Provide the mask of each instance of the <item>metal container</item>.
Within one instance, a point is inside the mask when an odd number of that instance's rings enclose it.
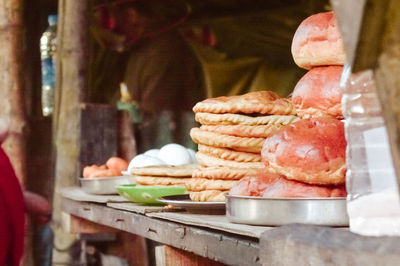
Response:
[[[348,226],[349,223],[348,218],[346,204],[346,198],[264,198],[258,197],[230,196],[226,196],[226,216],[230,222],[255,225],[275,226],[293,223],[297,223],[332,226]]]
[[[87,193],[92,194],[118,194],[116,187],[118,185],[130,184],[134,184],[136,183],[135,178],[134,176],[118,176],[116,177],[110,177],[88,178],[79,178],[82,189]]]

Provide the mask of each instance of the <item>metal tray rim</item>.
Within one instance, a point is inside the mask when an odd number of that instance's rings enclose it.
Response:
[[[83,182],[97,181],[106,180],[110,180],[123,179],[131,177],[129,176],[125,175],[127,176],[122,176],[106,177],[101,177],[89,178],[85,178],[79,177],[79,180]]]
[[[182,206],[184,205],[189,207],[190,206],[197,207],[195,208],[200,208],[210,206],[218,207],[219,206],[224,206],[225,208],[226,203],[224,202],[197,202],[189,200],[181,199],[183,200],[178,200],[168,199],[169,197],[184,196],[189,196],[189,194],[186,194],[182,195],[176,195],[161,197],[156,200],[165,204],[169,204],[179,206],[177,205]]]
[[[306,198],[294,197],[286,197],[272,198],[268,198],[252,196],[239,196],[227,195],[225,196],[228,200],[228,198],[235,199],[239,199],[258,200],[278,200],[293,201],[297,201],[316,200],[341,200],[346,200],[346,197],[310,197]]]
[[[346,207],[346,198],[342,197],[338,198],[274,198],[227,196],[227,208],[226,215],[229,221],[234,223],[269,226],[278,226],[291,223],[301,223],[322,225],[329,226],[348,226],[349,222]]]

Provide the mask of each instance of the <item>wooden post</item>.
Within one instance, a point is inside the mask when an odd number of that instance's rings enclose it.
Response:
[[[55,110],[53,116],[53,129],[56,159],[55,172],[55,187],[53,205],[53,220],[55,224],[55,248],[57,249],[57,243],[60,243],[59,238],[68,237],[63,235],[60,225],[61,213],[61,198],[60,191],[63,187],[72,186],[77,184],[79,154],[80,150],[80,124],[81,120],[80,105],[84,100],[87,89],[88,69],[88,40],[89,36],[88,32],[89,22],[89,1],[85,0],[59,0],[59,17],[57,39],[57,54],[55,104]]]
[[[23,65],[23,33],[24,29],[23,20],[23,0],[0,0],[0,97],[0,117],[9,122],[9,134],[2,146],[9,157],[16,173],[22,185],[25,186],[26,180],[26,138],[27,128],[24,98]],[[23,265],[32,265],[33,262],[31,244],[32,238],[28,229],[25,239],[25,252],[23,260]]]
[[[23,95],[24,91],[22,71],[23,71],[23,39],[22,0],[0,0],[0,89],[0,117],[9,120],[10,124],[9,131],[9,136],[3,144],[4,149],[9,156],[20,182],[24,185],[26,177],[26,157],[25,152],[26,126],[25,107]]]

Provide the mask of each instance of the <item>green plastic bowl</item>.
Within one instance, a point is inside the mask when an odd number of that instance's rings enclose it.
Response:
[[[137,186],[133,184],[129,184],[125,185],[121,185],[115,186],[119,194],[130,201],[137,203],[157,205],[162,205],[162,203],[158,202],[157,199],[165,196],[180,195],[187,194],[186,188],[177,186]]]

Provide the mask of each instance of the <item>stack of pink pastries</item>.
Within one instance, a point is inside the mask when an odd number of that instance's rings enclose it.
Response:
[[[295,63],[308,71],[298,82],[292,94],[292,101],[298,116],[303,119],[284,127],[267,138],[264,143],[261,154],[262,160],[267,167],[265,172],[257,177],[243,178],[231,191],[231,195],[274,197],[337,197],[346,195],[345,186],[346,162],[345,158],[346,144],[344,133],[344,124],[340,121],[343,117],[341,109],[341,97],[340,78],[346,58],[342,41],[335,17],[332,11],[313,15],[305,19],[299,26],[295,34],[292,45],[292,53]]]
[[[300,118],[321,117],[325,116],[342,119],[341,102],[342,93],[340,87],[340,79],[344,64],[346,59],[343,44],[333,11],[313,15],[304,20],[298,28],[294,36],[292,44],[292,54],[295,62],[299,67],[310,70],[299,80],[292,94],[292,101]]]

